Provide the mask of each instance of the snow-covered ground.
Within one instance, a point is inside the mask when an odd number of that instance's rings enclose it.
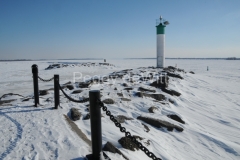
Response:
[[[183,69],[188,72],[193,71],[197,74],[181,73],[184,79],[170,78],[169,88],[177,91],[182,94],[180,97],[172,96],[162,92],[160,89],[155,89],[158,93],[162,93],[169,99],[173,100],[174,104],[168,102],[164,105],[148,97],[141,98],[133,95],[139,86],[146,87],[147,84],[127,84],[135,89],[129,92],[125,91],[120,83],[125,81],[119,80],[111,85],[107,84],[97,85],[93,85],[82,93],[70,96],[76,99],[83,96],[87,96],[89,90],[94,89],[102,89],[103,97],[100,99],[110,98],[114,99],[115,103],[107,106],[113,115],[124,115],[134,119],[129,120],[122,124],[129,131],[133,134],[145,138],[143,141],[150,140],[150,145],[146,147],[157,156],[165,160],[170,159],[184,160],[189,159],[210,159],[223,160],[240,159],[240,77],[240,65],[239,61],[215,60],[166,60],[166,66],[173,65]],[[14,96],[15,101],[8,105],[0,106],[0,159],[20,159],[25,160],[36,159],[83,160],[85,156],[91,152],[91,148],[71,130],[64,118],[63,114],[67,115],[72,107],[79,108],[82,115],[81,119],[75,122],[88,138],[91,139],[90,120],[81,120],[87,113],[85,104],[78,104],[73,102],[69,102],[63,95],[60,99],[61,107],[57,110],[52,109],[54,103],[51,98],[53,98],[53,91],[49,91],[49,94],[40,98],[41,107],[33,108],[33,99],[22,103],[20,96]],[[115,71],[119,71],[125,69],[135,69],[139,67],[155,66],[155,60],[107,60],[107,62],[116,66],[76,67],[71,67],[48,70],[43,70],[51,64],[58,62],[66,63],[97,62],[101,61],[59,61],[4,62],[0,62],[0,96],[6,93],[15,93],[25,96],[29,96],[33,95],[33,86],[31,68],[31,64],[37,64],[39,69],[39,76],[45,79],[49,79],[55,74],[60,74],[60,84],[73,81],[74,73],[78,72],[83,76],[106,75]],[[102,112],[104,116],[102,119],[102,127],[103,145],[108,141],[115,145],[123,154],[131,160],[146,160],[150,159],[140,150],[134,152],[122,148],[118,141],[124,134],[119,131],[106,115]],[[168,121],[183,128],[184,132],[179,132],[175,130],[171,132],[163,128],[158,128],[147,125],[151,131],[145,132],[141,121],[136,118],[141,115]],[[175,114],[182,118],[186,123],[184,124],[179,123],[167,117],[168,114]],[[48,89],[53,87],[53,82],[46,83],[39,81],[39,89]],[[120,103],[120,98],[116,95],[120,91],[125,98],[131,99],[131,102],[124,102]],[[157,113],[149,113],[147,108],[154,106],[158,108]],[[125,159],[120,156],[108,152],[107,154],[113,159]],[[65,90],[69,95],[73,91]],[[46,101],[49,97],[51,101]],[[113,90],[116,86],[117,91]],[[209,71],[206,70],[208,65]]]

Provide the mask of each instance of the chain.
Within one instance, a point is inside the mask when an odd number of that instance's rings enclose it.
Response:
[[[89,101],[89,98],[86,98],[82,100],[76,100],[72,98],[65,93],[61,87],[59,83],[58,84],[60,89],[65,96],[67,98],[71,101],[78,103],[84,103]]]
[[[121,125],[115,118],[107,108],[108,107],[104,106],[103,101],[102,103],[100,99],[99,101],[99,104],[103,111],[105,111],[107,116],[109,116],[111,121],[113,121],[116,127],[120,128],[120,131],[125,133],[125,137],[126,137],[130,138],[132,142],[136,144],[146,155],[154,160],[161,160],[161,158],[158,158],[144,146],[143,146],[141,142],[138,142],[136,138],[132,136],[130,132],[126,131],[126,128],[121,126]]]
[[[44,82],[49,82],[53,80],[54,78],[53,76],[51,79],[45,80],[38,76],[39,79]]]

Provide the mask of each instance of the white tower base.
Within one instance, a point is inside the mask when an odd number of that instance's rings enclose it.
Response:
[[[157,34],[157,67],[163,68],[165,64],[165,57],[164,53],[165,39],[165,34]]]

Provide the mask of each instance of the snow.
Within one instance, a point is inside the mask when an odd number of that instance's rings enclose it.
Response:
[[[89,90],[98,89],[102,89],[103,99],[110,98],[114,99],[114,104],[106,105],[113,115],[123,115],[135,119],[126,121],[122,125],[133,134],[145,138],[142,142],[143,143],[150,139],[150,145],[146,147],[157,156],[165,160],[171,159],[182,160],[190,159],[227,160],[225,159],[234,160],[240,159],[240,120],[239,116],[240,112],[240,65],[239,61],[221,60],[166,60],[166,65],[173,65],[183,69],[188,72],[193,70],[195,74],[185,73],[180,73],[185,79],[170,78],[169,88],[177,91],[182,94],[180,97],[172,96],[162,92],[160,89],[154,89],[159,93],[163,94],[169,99],[173,100],[174,104],[168,102],[164,105],[150,98],[144,97],[143,98],[132,96],[140,86],[147,87],[147,82],[140,84],[136,82],[133,85],[127,82],[134,89],[128,93],[121,84],[126,81],[120,79],[99,85],[93,85],[79,94],[73,94],[67,89],[63,90],[73,98],[78,99],[82,97],[88,97]],[[73,107],[78,108],[84,117],[88,113],[85,106],[88,103],[80,104],[68,101],[61,92],[60,102],[60,106],[58,110],[52,109],[54,105],[53,98],[54,94],[52,89],[47,96],[40,96],[40,104],[37,108],[33,106],[33,99],[22,103],[22,96],[5,97],[4,100],[15,99],[11,104],[0,106],[0,159],[4,159],[8,160],[17,159],[29,160],[62,159],[83,160],[86,155],[91,153],[91,147],[87,144],[73,132],[65,120],[64,115],[69,115],[69,110]],[[60,74],[60,83],[73,82],[74,71],[80,73],[84,76],[107,75],[113,72],[125,69],[134,69],[133,72],[137,72],[139,67],[156,66],[155,60],[147,59],[145,60],[107,60],[107,62],[116,66],[78,67],[79,66],[47,70],[44,69],[50,64],[61,62],[62,63],[102,62],[98,60],[85,61],[75,60],[64,60],[13,62],[0,62],[0,96],[7,93],[14,93],[29,97],[33,96],[33,86],[31,68],[31,64],[37,64],[39,69],[39,76],[45,79],[49,79],[55,74]],[[125,135],[119,131],[106,115],[103,111],[104,116],[102,119],[102,137],[103,145],[108,141],[115,145],[123,154],[131,160],[146,160],[150,159],[140,150],[133,152],[123,148],[117,141]],[[171,132],[164,128],[158,128],[147,125],[151,131],[145,132],[141,121],[136,118],[141,115],[168,121],[183,128],[184,132],[179,132],[175,130]],[[74,121],[77,125],[88,138],[91,139],[90,120],[82,120],[82,118],[78,121]],[[175,114],[182,118],[186,123],[184,124],[179,123],[167,117],[168,114]],[[39,81],[39,89],[46,89],[53,88],[53,82],[43,82]],[[109,157],[113,160],[120,160],[125,158],[117,154],[106,152]],[[122,92],[125,98],[131,99],[130,102],[120,102],[119,92]],[[152,106],[158,107],[157,113],[148,113],[148,108]],[[49,97],[53,101],[46,101]],[[118,88],[117,92],[113,89]],[[209,71],[206,70],[208,65]]]

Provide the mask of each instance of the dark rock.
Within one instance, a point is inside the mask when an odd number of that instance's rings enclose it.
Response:
[[[23,102],[28,101],[32,98],[26,98],[21,101]]]
[[[53,98],[51,97],[48,98],[44,101],[48,102],[52,102],[53,100]]]
[[[74,86],[72,85],[67,85],[66,88],[68,88],[70,90],[74,89]]]
[[[148,126],[143,123],[142,124],[144,127],[146,132],[149,132],[150,130]]]
[[[170,69],[176,70],[177,68],[172,66],[168,66],[169,70]]]
[[[90,119],[90,113],[87,113],[85,117],[84,116],[83,120],[87,120]],[[102,114],[101,117],[104,117]]]
[[[136,135],[133,135],[133,137],[137,138],[136,139],[142,140],[145,139],[141,137]]]
[[[178,74],[174,74],[169,72],[167,72],[167,75],[171,77],[180,78],[178,79],[183,79],[183,77]]]
[[[2,105],[6,103],[9,103],[16,100],[17,99],[12,99],[8,100],[0,100],[0,105]]]
[[[123,148],[133,151],[135,151],[135,149],[139,150],[138,146],[134,143],[132,142],[130,138],[126,137],[123,137],[117,141],[122,145]]]
[[[191,71],[188,73],[194,74],[196,74],[192,71]]]
[[[86,115],[83,119],[83,120],[87,120],[90,119],[90,114],[89,113],[87,114]]]
[[[40,90],[39,93],[40,96],[43,96],[48,94],[48,90]]]
[[[174,104],[174,101],[172,99],[168,99],[170,103]]]
[[[71,117],[73,121],[79,120],[81,116],[81,113],[79,112],[77,108],[71,108]]]
[[[148,110],[150,113],[154,113],[154,110],[158,110],[158,108],[157,108],[153,106],[148,109]]]
[[[155,93],[157,91],[149,89],[148,89],[141,87],[140,86],[138,90],[141,91],[154,92]]]
[[[164,71],[173,72],[175,72],[175,69],[167,68],[163,68]]]
[[[180,72],[186,72],[182,69],[178,68],[177,71]]]
[[[114,104],[114,100],[109,98],[102,101],[102,102],[106,104]]]
[[[167,117],[168,117],[183,124],[185,124],[185,123],[179,116],[175,115],[167,115]]]
[[[138,80],[145,81],[152,79],[152,77],[142,77]]]
[[[137,92],[136,95],[136,96],[141,97],[146,96],[144,97],[149,97],[159,101],[161,101],[165,100],[165,96],[161,94],[149,94],[141,92]]]
[[[116,86],[114,89],[115,90],[117,90]]]
[[[157,88],[167,88],[169,83],[169,77],[167,76],[163,76],[165,77],[158,77],[160,78],[156,81],[155,81],[149,85]]]
[[[88,88],[90,84],[91,83],[84,82],[80,82],[79,85],[80,88]]]
[[[119,97],[123,97],[123,94],[121,93],[117,93],[117,94]]]
[[[184,129],[176,125],[169,123],[169,122],[157,119],[155,119],[147,117],[143,117],[139,116],[139,117],[136,118],[139,119],[145,122],[146,123],[147,123],[153,126],[158,128],[165,127],[166,127],[168,131],[173,131],[173,129],[175,129],[180,132],[184,131],[182,130]]]
[[[130,90],[133,90],[133,88],[129,87],[123,89],[128,91]]]
[[[176,96],[180,96],[182,94],[174,90],[169,90],[164,88],[160,89],[164,92],[169,94],[173,96],[175,95]]]
[[[74,94],[78,94],[82,92],[82,90],[75,90],[71,93]]]
[[[122,101],[131,101],[131,99],[125,98],[121,98]]]
[[[127,87],[129,86],[125,83],[121,84],[125,87]]]
[[[121,115],[119,115],[114,118],[120,123],[124,123],[126,119],[127,120],[133,120],[133,118],[131,118]]]
[[[122,152],[115,147],[112,143],[108,142],[104,145],[104,146],[102,150],[105,151],[107,151],[113,153],[117,153],[121,155],[127,160],[129,160],[126,156],[122,154]]]

